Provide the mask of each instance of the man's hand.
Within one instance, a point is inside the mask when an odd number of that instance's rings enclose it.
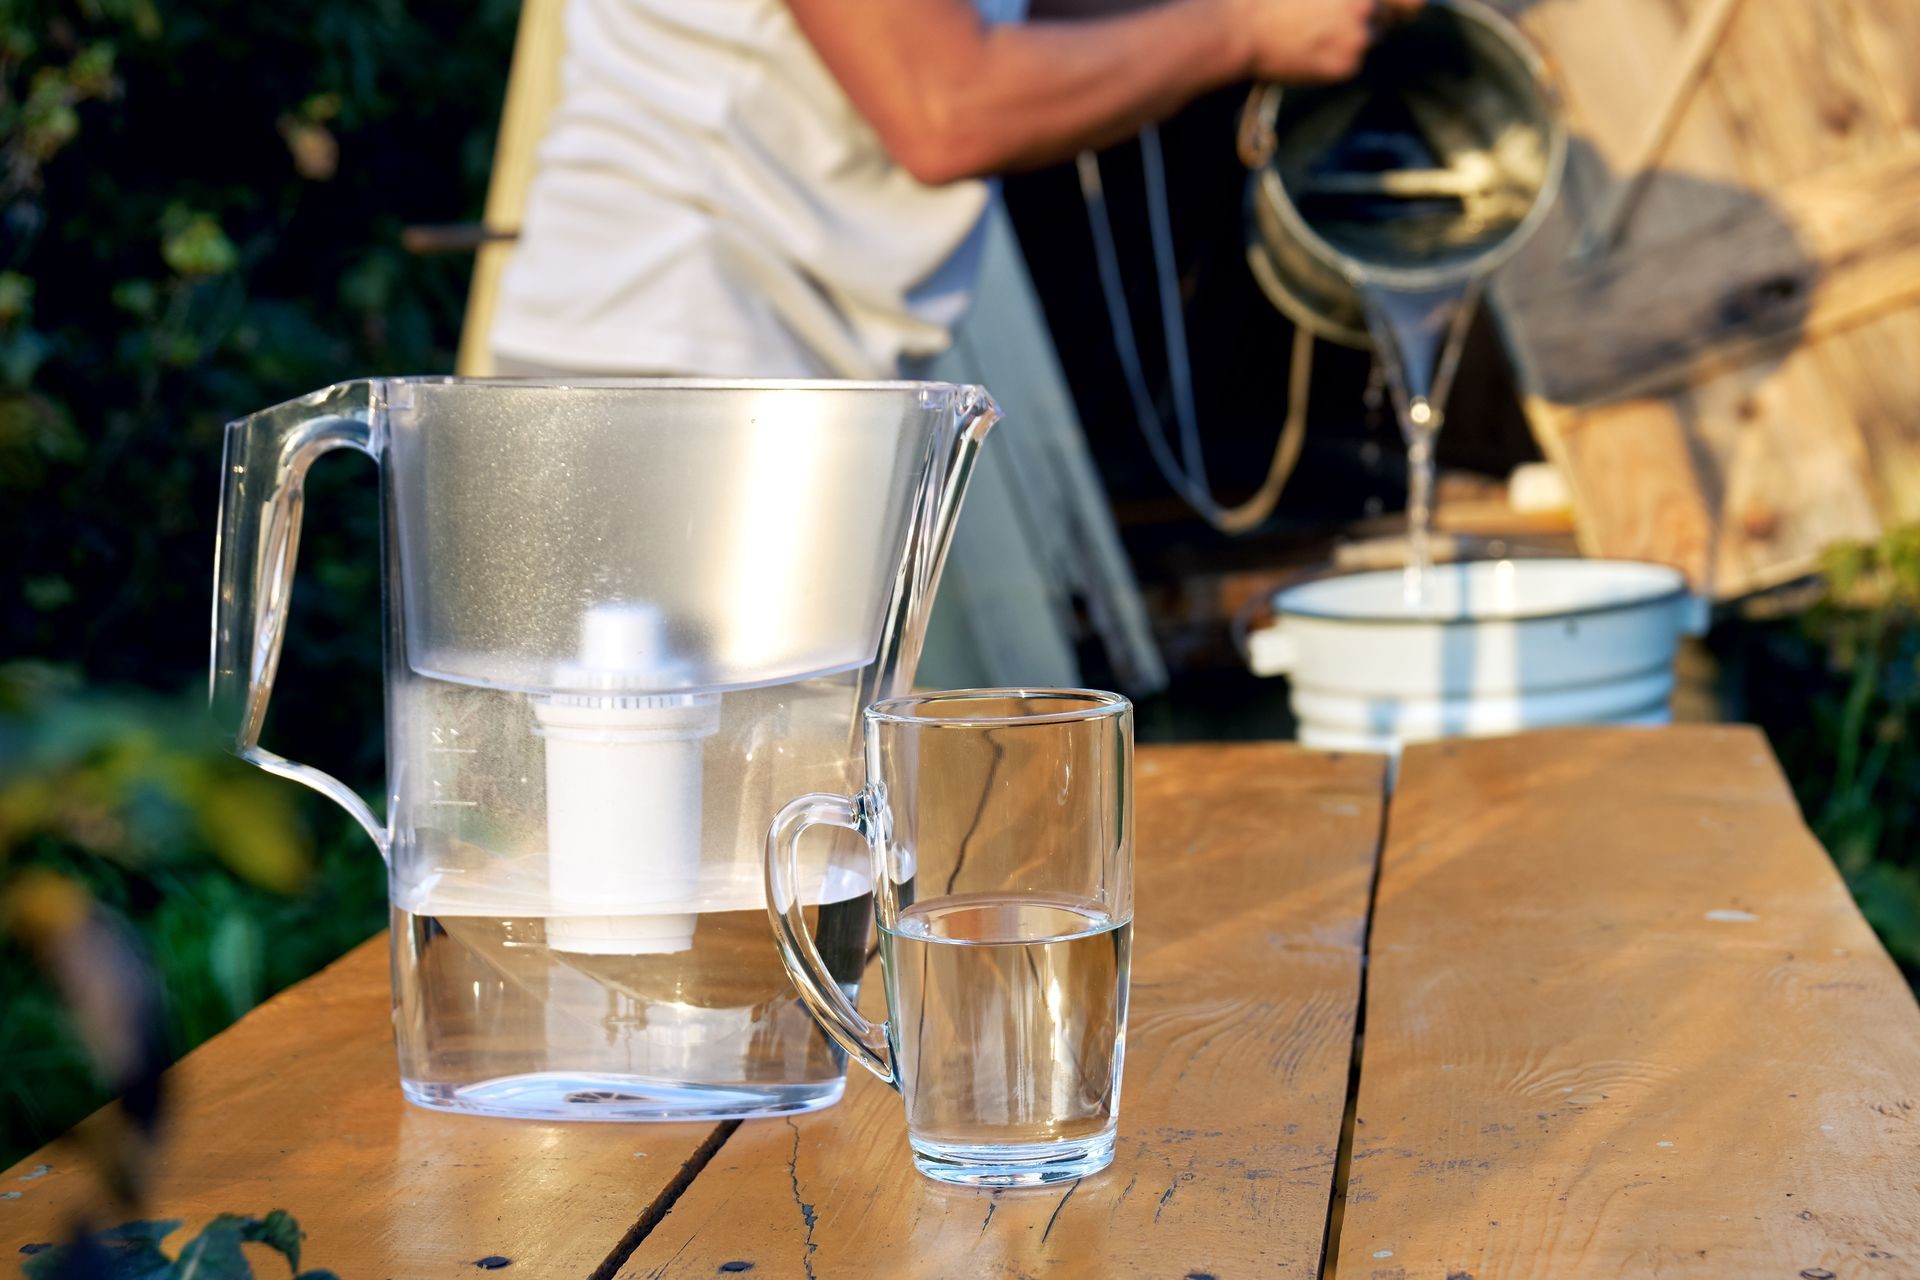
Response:
[[[1248,40],[1248,72],[1249,78],[1292,84],[1325,83],[1346,79],[1358,72],[1367,50],[1382,24],[1417,11],[1424,0],[1230,0],[1233,12],[1229,18]]]

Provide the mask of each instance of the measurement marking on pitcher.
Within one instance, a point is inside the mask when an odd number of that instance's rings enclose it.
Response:
[[[467,748],[447,744],[461,739],[461,729],[450,726],[435,725],[430,727],[430,738],[433,745],[426,748],[426,754],[435,756],[442,755],[478,755],[479,748]],[[479,801],[447,798],[435,798],[429,802],[429,807],[440,808],[478,808]],[[437,790],[447,785],[443,780],[435,779],[431,785]]]

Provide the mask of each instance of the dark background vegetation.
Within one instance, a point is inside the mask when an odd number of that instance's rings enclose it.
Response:
[[[401,227],[478,216],[518,10],[513,0],[293,0],[8,0],[0,15],[0,564],[0,885],[34,867],[66,872],[134,922],[166,981],[174,1049],[184,1050],[382,926],[385,882],[377,852],[341,813],[273,779],[217,838],[222,818],[191,780],[205,774],[228,794],[243,783],[218,767],[204,724],[207,630],[222,425],[232,418],[344,377],[450,370],[471,262],[406,254]],[[314,471],[294,623],[268,737],[373,794],[380,789],[377,540],[369,463],[336,457]],[[0,940],[0,1162],[60,1132],[102,1099],[56,998],[20,943]],[[261,874],[259,850],[285,848],[306,873]]]
[[[403,225],[478,217],[516,15],[514,0],[287,0],[9,0],[0,10],[0,548],[0,1049],[0,1163],[58,1133],[103,1098],[52,990],[5,925],[8,886],[39,870],[68,876],[132,922],[157,963],[170,999],[170,1041],[182,1051],[379,928],[384,920],[381,863],[351,820],[296,789],[223,763],[204,723],[204,670],[221,426],[236,416],[346,377],[450,370],[470,262],[408,255],[399,244]],[[1730,708],[1768,725],[1808,813],[1902,963],[1920,967],[1920,875],[1914,863],[1920,764],[1911,732],[1920,685],[1920,538],[1902,534],[1875,548],[1841,548],[1807,608],[1718,630]],[[369,464],[336,456],[314,470],[294,622],[268,737],[372,794],[380,790],[377,557]],[[1284,335],[1240,268],[1238,174],[1230,153],[1232,94],[1200,103],[1168,131],[1204,418],[1222,424],[1220,475],[1256,469],[1270,443]],[[1059,169],[1011,186],[1023,238],[1044,243],[1035,271],[1087,420],[1122,423],[1070,171]],[[1342,519],[1399,496],[1392,452],[1367,448],[1374,427],[1347,410],[1365,375],[1364,359],[1334,360],[1304,471],[1315,510],[1283,504],[1283,520]],[[1128,426],[1096,448],[1118,500],[1165,500]],[[1137,272],[1134,307],[1150,362],[1157,347],[1149,275]],[[1118,234],[1138,245],[1137,198],[1114,198]],[[1131,150],[1110,157],[1110,192],[1139,181]],[[1498,436],[1517,420],[1488,408]]]

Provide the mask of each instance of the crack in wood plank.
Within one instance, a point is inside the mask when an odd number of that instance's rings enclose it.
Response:
[[[808,1280],[813,1280],[814,1274],[812,1258],[818,1247],[814,1239],[814,1233],[817,1222],[815,1204],[802,1200],[797,1170],[801,1139],[800,1129],[791,1116],[782,1117],[793,1135],[792,1151],[788,1158],[787,1165],[793,1200],[800,1212],[805,1229],[804,1246],[802,1256],[803,1267]]]
[[[631,1255],[672,1208],[674,1204],[742,1122],[737,1119],[718,1123],[711,1134],[682,1163],[672,1180],[661,1190],[600,1264],[589,1276],[588,1280],[612,1280]]]
[[[1051,1233],[1055,1224],[1066,1205],[1080,1185],[1081,1179],[1076,1178],[1067,1190],[1053,1211],[1042,1234],[1041,1241],[1043,1245]]]

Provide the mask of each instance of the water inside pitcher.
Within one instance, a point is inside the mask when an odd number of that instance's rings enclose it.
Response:
[[[976,450],[998,413],[981,389],[923,383],[845,384],[389,379],[349,383],[229,424],[216,588],[212,693],[243,758],[330,795],[361,822],[389,861],[398,1050],[403,1089],[414,1102],[445,1109],[566,1119],[719,1118],[810,1110],[839,1098],[845,1061],[799,1005],[768,939],[760,856],[770,819],[793,794],[856,785],[859,709],[910,684],[942,560]],[[337,780],[259,744],[285,624],[307,467],[322,452],[357,447],[379,461],[384,512],[388,782],[384,818]],[[872,897],[867,851],[856,839],[823,836],[804,851],[803,899],[835,977],[853,993],[866,960]]]

